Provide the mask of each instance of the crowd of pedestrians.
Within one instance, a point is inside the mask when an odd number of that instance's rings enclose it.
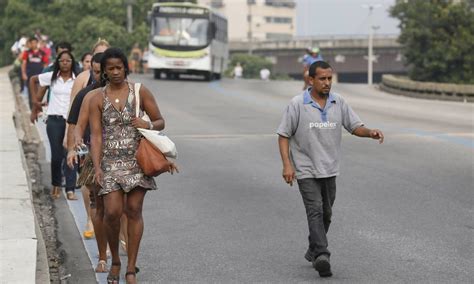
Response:
[[[134,84],[128,80],[128,73],[147,71],[148,49],[142,51],[137,43],[133,46],[129,60],[124,52],[118,48],[112,48],[106,40],[100,38],[89,52],[82,54],[79,61],[74,57],[71,43],[61,42],[54,44],[38,30],[30,37],[23,36],[10,48],[20,68],[23,91],[28,94],[28,103],[31,110],[30,121],[35,124],[40,118],[45,122],[51,153],[51,197],[56,200],[62,196],[61,188],[64,188],[66,198],[73,201],[78,199],[75,192],[76,188],[81,188],[84,204],[87,214],[87,224],[83,232],[83,238],[96,238],[99,255],[98,266],[94,269],[98,273],[109,273],[107,279],[108,283],[119,283],[120,279],[121,264],[119,256],[119,245],[127,253],[128,257],[125,276],[127,283],[136,283],[136,274],[139,270],[136,264],[143,228],[142,208],[146,190],[157,189],[153,178],[144,175],[136,160],[135,155],[140,135],[137,128],[143,128],[160,130],[164,129],[164,122],[153,96],[145,86],[135,91]],[[141,97],[139,109],[151,118],[151,123],[135,116],[135,98],[139,91]],[[111,254],[111,266],[107,263],[108,254]]]
[[[149,89],[142,85],[130,81],[128,75],[133,72],[147,71],[148,50],[141,51],[138,43],[134,45],[128,57],[121,49],[110,46],[106,40],[100,38],[88,53],[83,54],[77,63],[70,42],[60,42],[53,46],[46,36],[37,33],[32,38],[21,37],[12,47],[12,51],[21,63],[21,76],[28,91],[28,99],[31,109],[31,122],[36,122],[42,115],[46,122],[46,129],[51,151],[51,198],[56,199],[61,197],[61,187],[65,187],[66,199],[76,200],[75,189],[80,186],[87,215],[87,224],[83,234],[84,238],[96,238],[100,261],[94,271],[98,273],[108,273],[108,283],[119,283],[122,266],[119,255],[120,245],[127,253],[128,258],[125,273],[126,283],[136,283],[136,274],[139,270],[136,266],[139,248],[144,228],[142,213],[143,203],[147,191],[157,189],[153,177],[146,176],[137,163],[135,155],[141,135],[137,128],[164,130],[165,122],[158,105]],[[309,232],[309,243],[305,258],[311,262],[322,278],[332,276],[327,238],[336,192],[336,177],[339,173],[339,162],[342,127],[352,134],[361,137],[369,137],[383,142],[384,136],[380,130],[366,128],[361,120],[341,96],[331,92],[332,76],[332,67],[321,59],[319,49],[311,48],[303,60],[305,83],[303,93],[293,98],[287,107],[277,131],[279,148],[283,165],[282,175],[285,182],[291,185],[296,180],[306,209]],[[235,80],[243,77],[243,67],[238,62],[233,71]],[[268,80],[271,71],[262,69],[260,73],[262,80]],[[107,261],[108,248],[111,255],[110,267]],[[136,106],[137,96],[141,96],[140,105]],[[145,112],[151,121],[141,118]]]

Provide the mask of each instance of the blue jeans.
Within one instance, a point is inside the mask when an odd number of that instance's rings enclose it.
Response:
[[[309,249],[315,258],[316,257],[322,254],[330,255],[328,248],[327,234],[331,222],[332,210],[336,195],[336,177],[330,177],[328,178],[310,178],[297,180],[300,191],[306,211],[309,230]]]
[[[53,186],[61,186],[62,182],[63,172],[66,180],[66,192],[75,192],[76,182],[77,168],[72,169],[67,166],[66,159],[66,150],[63,146],[63,142],[65,134],[66,126],[66,120],[61,116],[53,115],[49,115],[47,120],[47,124],[46,129],[50,145],[51,151],[51,178]]]

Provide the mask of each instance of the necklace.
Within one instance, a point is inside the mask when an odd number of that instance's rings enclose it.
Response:
[[[120,102],[119,98],[117,98],[113,101],[117,104]]]

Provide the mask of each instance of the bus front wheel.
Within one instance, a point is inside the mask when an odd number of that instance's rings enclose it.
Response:
[[[213,75],[212,72],[205,72],[204,75],[204,80],[207,81],[212,81],[213,76],[211,75]]]
[[[154,79],[160,79],[161,75],[161,70],[157,69],[154,69]]]

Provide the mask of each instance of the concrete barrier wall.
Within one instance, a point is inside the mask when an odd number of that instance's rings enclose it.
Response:
[[[0,208],[2,209],[0,221],[0,278],[0,282],[11,283],[36,283],[37,236],[35,230],[35,220],[30,189],[28,179],[28,175],[22,146],[17,135],[17,131],[13,119],[16,107],[15,98],[9,78],[8,73],[9,68],[1,68],[0,73],[0,127],[1,131],[0,158]]]
[[[395,94],[421,98],[456,101],[474,102],[474,85],[460,84],[452,84],[412,81],[405,77],[400,77],[392,75],[382,75],[382,83],[380,84],[380,88],[385,91]]]

